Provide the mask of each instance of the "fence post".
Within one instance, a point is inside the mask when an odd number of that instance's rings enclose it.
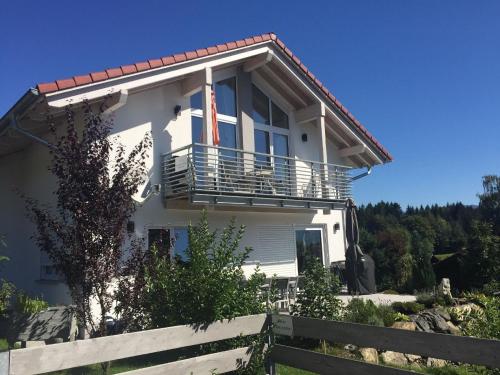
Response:
[[[9,375],[10,359],[10,351],[6,351],[4,352],[0,352],[0,375]]]
[[[275,343],[275,339],[272,326],[272,311],[268,310],[266,323],[268,332],[268,350],[266,364],[266,374],[271,375],[275,375],[277,374],[276,369],[276,365],[272,359],[271,360],[270,352]]]

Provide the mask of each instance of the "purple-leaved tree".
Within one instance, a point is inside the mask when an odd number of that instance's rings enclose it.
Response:
[[[136,203],[132,197],[145,181],[147,170],[146,160],[152,144],[149,132],[129,153],[118,140],[111,136],[113,117],[104,114],[102,108],[85,102],[79,112],[67,106],[64,126],[56,126],[49,117],[50,131],[54,141],[51,153],[52,161],[48,169],[56,179],[57,187],[55,191],[56,202],[54,206],[43,205],[31,198],[26,198],[28,212],[37,229],[34,237],[40,249],[46,253],[59,273],[65,280],[76,308],[79,324],[89,328],[93,336],[106,336],[106,317],[112,309],[114,296],[113,285],[119,276],[123,263],[128,238],[126,225],[136,208]],[[96,302],[99,308],[99,314],[91,314],[91,305]],[[81,121],[76,120],[76,115],[81,116]]]

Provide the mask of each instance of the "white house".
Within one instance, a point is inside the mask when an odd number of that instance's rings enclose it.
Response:
[[[67,303],[67,294],[46,257],[40,253],[31,237],[35,229],[26,217],[23,202],[14,191],[14,187],[44,202],[53,202],[54,182],[47,170],[50,159],[45,141],[47,134],[45,114],[49,110],[58,114],[69,103],[76,107],[84,100],[95,101],[110,100],[115,119],[114,132],[126,146],[134,146],[147,130],[153,134],[153,145],[148,162],[150,172],[148,184],[136,197],[140,204],[129,229],[151,242],[168,237],[176,237],[174,253],[182,255],[186,242],[186,227],[189,222],[198,220],[201,208],[207,207],[211,226],[224,226],[232,216],[248,228],[242,244],[254,247],[245,270],[251,272],[257,264],[267,275],[292,276],[302,272],[305,252],[316,254],[325,265],[344,259],[346,244],[344,229],[344,211],[346,199],[350,197],[353,178],[363,173],[359,168],[368,168],[391,161],[391,155],[352,115],[275,35],[271,33],[125,66],[41,84],[27,92],[0,120],[0,233],[6,236],[7,254],[11,259],[3,271],[16,285],[53,303]],[[220,143],[214,147],[211,108],[212,87],[215,92]]]

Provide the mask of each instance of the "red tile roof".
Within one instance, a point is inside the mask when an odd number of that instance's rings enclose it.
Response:
[[[300,60],[274,33],[267,33],[227,43],[168,56],[134,64],[108,69],[104,71],[91,73],[86,75],[82,75],[47,83],[41,83],[36,86],[40,94],[46,94],[70,88],[134,73],[157,68],[199,58],[210,55],[269,41],[274,42],[307,77],[328,97],[331,102],[351,120],[354,124],[376,147],[389,161],[393,159],[391,155],[346,108],[340,102],[307,68]]]

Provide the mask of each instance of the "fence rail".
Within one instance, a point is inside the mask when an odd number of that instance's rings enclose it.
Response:
[[[456,362],[482,365],[491,368],[500,368],[500,341],[450,335],[421,332],[344,322],[332,321],[284,315],[273,315],[272,319],[274,332],[279,335],[326,340],[337,343],[352,344],[363,347],[368,347],[448,360]],[[276,362],[286,364],[304,369],[321,373],[331,373],[322,371],[332,366],[341,373],[357,374],[366,373],[366,367],[371,369],[369,373],[380,374],[394,374],[411,373],[403,370],[396,370],[382,366],[373,365],[358,361],[340,358],[276,344],[271,354],[271,358]]]
[[[258,334],[262,331],[266,323],[266,314],[260,314],[236,318],[199,326],[188,325],[171,327],[98,338],[17,350],[6,352],[0,362],[4,364],[3,372],[0,366],[0,375],[23,375],[38,374],[94,364],[197,345],[238,337]],[[225,364],[225,368],[234,368],[249,359],[248,347],[236,350],[199,357],[195,359],[175,362],[163,365],[159,365],[154,368],[137,370],[131,374],[154,374],[168,369],[170,373],[184,373],[180,370],[190,366],[201,369],[211,366]]]

